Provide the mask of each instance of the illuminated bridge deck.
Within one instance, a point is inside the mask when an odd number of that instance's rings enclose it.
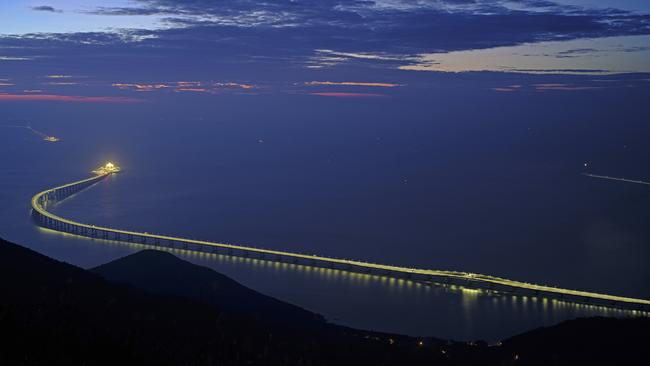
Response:
[[[511,280],[487,275],[465,272],[412,268],[344,259],[257,248],[248,246],[220,243],[117,229],[86,224],[63,218],[47,211],[48,205],[53,202],[60,201],[73,194],[108,177],[114,172],[98,171],[97,175],[90,178],[42,191],[32,198],[33,217],[40,226],[61,232],[87,237],[168,248],[172,248],[250,258],[351,271],[412,280],[453,284],[467,287],[507,292],[517,294],[552,298],[570,302],[635,310],[645,312],[650,311],[650,300],[553,287]]]

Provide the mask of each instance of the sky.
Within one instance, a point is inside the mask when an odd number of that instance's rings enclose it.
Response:
[[[73,0],[51,1],[13,0],[3,0],[1,7],[0,19],[2,26],[2,34],[20,34],[36,32],[68,32],[109,30],[119,28],[140,28],[155,29],[162,25],[164,17],[156,14],[146,15],[114,15],[109,18],[92,14],[99,8],[140,8],[148,1],[130,0]],[[643,12],[650,12],[650,3],[644,0],[556,0],[557,4],[596,8],[613,8],[630,11]],[[506,5],[514,9],[530,9],[530,6],[522,5],[515,1],[509,1]],[[401,1],[378,1],[377,3],[396,5]],[[400,2],[403,3],[428,3],[426,1]],[[444,2],[432,0],[428,2],[432,4]]]
[[[646,80],[650,67],[650,2],[639,0],[320,0],[283,1],[233,0],[215,2],[208,0],[69,0],[59,1],[5,0],[0,5],[0,102],[54,101],[88,103],[139,103],[164,93],[209,94],[311,94],[323,97],[375,98],[396,95],[405,91],[422,92],[442,73],[492,73],[496,84],[503,75],[513,73],[530,75],[530,85],[546,81],[541,75],[608,76],[622,74],[639,75],[632,83]],[[590,79],[584,79],[578,88],[592,88]]]

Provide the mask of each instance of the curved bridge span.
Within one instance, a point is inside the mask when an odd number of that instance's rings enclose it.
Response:
[[[35,220],[40,226],[57,231],[85,237],[125,242],[167,248],[173,248],[199,252],[205,252],[303,265],[336,269],[353,272],[370,273],[377,275],[411,280],[453,284],[471,288],[478,288],[511,293],[521,295],[546,297],[571,302],[600,306],[637,310],[645,312],[650,311],[650,300],[559,288],[534,284],[481,274],[464,272],[411,268],[297,253],[176,237],[115,229],[76,222],[50,213],[47,209],[50,204],[64,199],[75,193],[104,179],[115,173],[109,172],[100,172],[93,177],[46,190],[33,196],[31,203],[33,209],[32,214]]]

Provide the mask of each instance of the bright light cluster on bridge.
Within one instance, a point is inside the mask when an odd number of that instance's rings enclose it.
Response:
[[[114,173],[116,173],[120,171],[120,167],[116,165],[111,162],[109,162],[103,166],[100,167],[93,171],[95,173],[99,175],[104,175]]]

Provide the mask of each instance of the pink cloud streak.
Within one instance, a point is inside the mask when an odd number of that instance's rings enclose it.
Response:
[[[305,85],[312,86],[319,86],[323,85],[332,86],[354,86],[375,87],[394,87],[403,86],[400,84],[391,83],[369,82],[359,82],[345,81],[341,82],[325,81],[313,81],[309,82],[306,82]]]
[[[337,92],[315,92],[313,93],[308,93],[311,95],[321,96],[328,97],[351,98],[382,98],[389,96],[385,94],[367,93],[359,93]]]
[[[62,95],[40,94],[33,94],[29,95],[19,94],[0,94],[0,101],[45,101],[66,102],[89,103],[112,103],[127,104],[144,102],[145,100],[141,99],[122,97],[100,96],[93,96],[89,97],[85,96],[72,96]]]

